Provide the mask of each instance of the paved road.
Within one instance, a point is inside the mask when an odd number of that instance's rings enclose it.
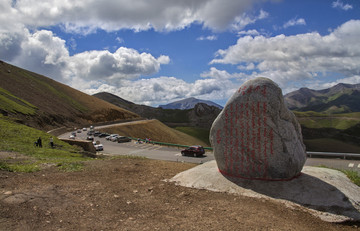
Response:
[[[135,141],[123,143],[120,143],[109,141],[104,138],[95,137],[94,141],[99,141],[104,147],[104,151],[99,152],[99,153],[111,155],[128,155],[141,156],[153,159],[163,160],[184,162],[197,163],[203,163],[214,159],[212,152],[206,152],[203,157],[198,157],[182,156],[180,152],[182,148],[178,148],[156,145],[145,143],[139,144]],[[77,133],[76,140],[85,140],[87,131],[82,131],[81,133]],[[69,138],[71,133],[66,133],[59,136],[59,138]]]
[[[360,160],[346,160],[338,158],[333,158],[329,159],[325,158],[308,158],[306,162],[306,165],[309,166],[324,166],[338,169],[349,170],[358,171],[356,172],[360,173]]]
[[[164,146],[149,144],[138,144],[134,141],[125,143],[120,143],[108,141],[104,138],[95,137],[95,141],[97,140],[104,145],[104,151],[99,152],[101,153],[111,155],[128,155],[141,156],[153,159],[184,162],[197,163],[203,163],[214,159],[214,156],[212,152],[208,152],[202,157],[198,157],[182,156],[180,152],[181,148],[168,147]],[[333,158],[329,159],[325,158],[308,158],[305,165],[310,166],[325,166],[339,169],[352,170],[356,171],[360,173],[360,160],[345,160],[338,158]],[[82,131],[81,133],[77,133],[76,139],[80,139],[85,140],[87,131]],[[60,138],[69,138],[70,133],[66,133],[58,137]]]

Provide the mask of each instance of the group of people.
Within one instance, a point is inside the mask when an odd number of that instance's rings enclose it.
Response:
[[[42,148],[42,140],[40,136],[37,140],[37,142],[36,140],[34,144],[37,148],[38,147]],[[50,137],[50,145],[52,149],[54,146],[54,144],[53,137]]]
[[[138,138],[136,143],[138,144],[142,144],[144,142],[139,138]],[[145,143],[151,143],[151,139],[150,138],[146,138],[145,141]]]

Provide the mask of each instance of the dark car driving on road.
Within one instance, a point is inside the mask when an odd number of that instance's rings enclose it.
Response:
[[[205,153],[205,151],[203,147],[199,145],[194,145],[196,146],[191,146],[181,151],[181,154],[184,156],[192,156],[196,157],[201,156]]]

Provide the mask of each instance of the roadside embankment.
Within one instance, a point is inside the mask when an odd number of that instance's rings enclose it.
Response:
[[[96,153],[96,150],[94,146],[91,141],[81,140],[74,140],[61,138],[59,139],[71,145],[73,145],[80,146],[85,152],[89,152],[93,154]]]

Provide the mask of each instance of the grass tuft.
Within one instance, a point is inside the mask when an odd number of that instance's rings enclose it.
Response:
[[[67,163],[66,162],[62,163],[58,163],[57,167],[59,167],[59,169],[66,172],[70,172],[79,171],[83,170],[84,166],[84,163],[82,162],[71,162]]]
[[[351,170],[338,170],[344,173],[353,183],[360,187],[360,174],[359,176],[358,172]]]
[[[337,170],[344,173],[350,180],[351,181],[355,184],[360,187],[360,174],[359,176],[358,172],[352,170],[348,170],[333,168],[328,167],[324,165],[318,165],[320,166],[316,166],[322,168],[327,168]]]

